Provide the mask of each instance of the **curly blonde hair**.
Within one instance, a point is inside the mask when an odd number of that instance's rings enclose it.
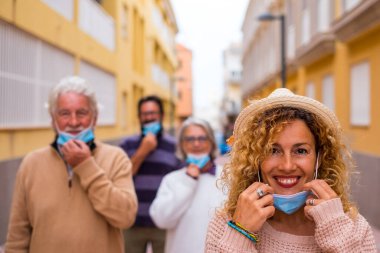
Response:
[[[240,137],[235,139],[233,145],[230,155],[230,160],[225,166],[220,182],[224,190],[228,190],[228,197],[221,212],[226,214],[232,217],[235,211],[239,195],[249,186],[258,180],[259,169],[262,162],[271,152],[275,139],[289,123],[297,119],[303,120],[309,128],[315,138],[316,144],[315,148],[319,155],[320,164],[318,172],[318,178],[325,180],[341,199],[344,211],[356,216],[357,210],[355,206],[349,199],[349,190],[348,192],[349,177],[353,169],[353,164],[351,155],[341,139],[341,134],[334,131],[330,128],[316,115],[300,108],[286,107],[276,107],[278,108],[269,109],[247,120],[247,123],[242,126]]]

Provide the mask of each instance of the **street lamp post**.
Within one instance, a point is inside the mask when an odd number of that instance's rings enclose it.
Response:
[[[265,13],[261,15],[258,18],[259,21],[268,21],[279,20],[280,22],[281,27],[280,31],[281,47],[281,75],[282,87],[285,88],[286,86],[286,54],[285,35],[285,15],[281,14],[282,15],[274,15],[269,13]]]

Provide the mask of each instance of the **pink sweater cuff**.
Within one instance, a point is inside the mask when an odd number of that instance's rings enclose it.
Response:
[[[253,242],[247,238],[242,234],[234,229],[230,227],[226,224],[227,227],[225,231],[221,240],[226,248],[233,249],[235,253],[236,252],[256,252],[256,250],[254,242]]]
[[[336,198],[329,200],[325,201],[314,207],[309,210],[309,213],[313,218],[316,224],[319,225],[326,223],[332,220],[345,215],[342,204],[340,198]]]

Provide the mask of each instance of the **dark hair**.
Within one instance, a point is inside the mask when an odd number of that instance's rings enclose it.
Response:
[[[164,113],[162,101],[160,98],[154,95],[149,95],[151,96],[146,96],[141,98],[138,103],[138,112],[139,116],[141,112],[141,107],[143,103],[148,102],[154,102],[158,105],[161,115],[165,114]]]

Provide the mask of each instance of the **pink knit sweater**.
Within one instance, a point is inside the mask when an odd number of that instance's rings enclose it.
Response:
[[[238,232],[227,225],[228,218],[219,216],[215,216],[209,225],[206,242],[205,253],[231,253],[278,252],[286,253],[287,252],[298,252],[302,253],[317,252],[340,252],[351,253],[370,252],[377,253],[375,241],[370,227],[365,218],[359,215],[353,220],[344,213],[340,199],[339,198],[324,202],[310,210],[310,215],[315,219],[316,227],[314,236],[300,236],[278,231],[266,222],[258,233],[260,242],[256,245],[251,241]]]

